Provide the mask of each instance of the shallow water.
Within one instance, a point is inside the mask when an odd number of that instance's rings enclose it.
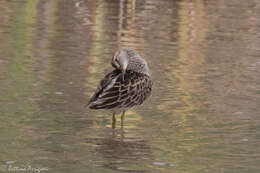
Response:
[[[260,27],[260,2],[255,0],[207,1],[199,0],[192,2],[188,0],[179,1],[169,0],[160,1],[150,0],[139,1],[131,0],[101,0],[97,1],[85,0],[46,0],[10,1],[0,1],[0,98],[0,172],[19,172],[26,168],[28,173],[35,171],[57,173],[73,172],[77,173],[94,172],[100,173],[123,172],[230,173],[260,173]],[[110,64],[111,56],[120,46],[135,49],[146,59],[150,67],[154,85],[152,96],[143,106],[127,112],[124,128],[120,128],[119,115],[116,130],[111,129],[111,117],[106,112],[89,110],[84,107],[104,75],[113,69]]]

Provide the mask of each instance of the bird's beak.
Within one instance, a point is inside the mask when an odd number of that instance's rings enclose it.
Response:
[[[125,63],[121,66],[121,70],[123,74],[122,79],[123,77],[123,82],[124,80],[124,75],[126,71],[127,65],[127,63]]]
[[[127,66],[127,63],[123,63],[121,67],[121,70],[123,74],[125,74]]]
[[[122,68],[122,73],[125,74],[126,69],[124,68]]]

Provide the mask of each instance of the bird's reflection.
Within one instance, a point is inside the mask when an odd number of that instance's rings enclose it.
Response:
[[[150,160],[151,156],[151,154],[150,147],[146,144],[145,140],[140,137],[136,134],[138,132],[132,131],[126,128],[122,127],[120,128],[122,129],[110,129],[103,131],[105,133],[101,135],[105,138],[103,138],[98,142],[97,146],[96,151],[101,154],[104,160],[108,159],[107,160],[107,162],[105,162],[103,166],[105,167],[109,167],[111,169],[117,169],[120,167],[127,161],[128,165],[132,163],[134,165],[138,163],[141,159],[143,163],[146,160]]]

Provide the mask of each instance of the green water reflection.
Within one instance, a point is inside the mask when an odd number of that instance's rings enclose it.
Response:
[[[10,172],[11,167],[28,168],[48,168],[40,172],[174,172],[178,173],[203,172],[219,173],[244,172],[256,173],[260,171],[260,125],[260,93],[260,70],[259,52],[260,36],[259,32],[260,3],[256,1],[245,2],[241,0],[224,2],[218,2],[200,0],[192,2],[188,1],[125,0],[107,1],[73,0],[69,1],[59,0],[54,1],[38,0],[18,1],[0,1],[0,131],[0,172]],[[154,85],[152,96],[142,107],[127,112],[124,129],[120,129],[119,121],[115,130],[111,129],[111,118],[106,112],[89,110],[84,107],[104,74],[112,70],[110,60],[114,52],[121,46],[137,50],[147,61],[150,67]]]

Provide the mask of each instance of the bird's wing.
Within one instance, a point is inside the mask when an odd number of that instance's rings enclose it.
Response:
[[[120,73],[120,71],[119,70],[115,70],[111,72],[106,75],[103,80],[101,80],[99,85],[98,88],[97,88],[95,93],[90,100],[88,104],[90,108],[96,109],[95,108],[101,101],[100,99],[104,93],[105,93],[107,89],[112,88],[115,82],[115,81],[118,77]]]
[[[114,70],[114,71],[105,76],[105,77],[101,82],[99,87],[94,95],[91,99],[89,103],[89,107],[93,109],[103,109],[124,108],[128,108],[133,106],[142,104],[145,99],[149,96],[151,92],[151,88],[152,84],[149,76],[131,71],[127,71],[124,75],[118,70]]]
[[[151,79],[148,75],[144,74],[138,73],[131,71],[125,78],[129,79],[129,83],[128,83],[125,85],[121,86],[121,95],[120,99],[123,100],[123,107],[128,108],[130,108],[137,105],[141,105],[144,101],[146,99],[150,96],[152,88],[152,84]]]

